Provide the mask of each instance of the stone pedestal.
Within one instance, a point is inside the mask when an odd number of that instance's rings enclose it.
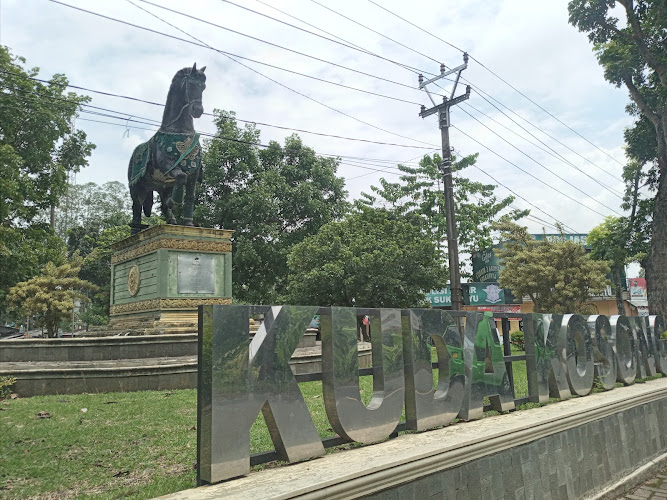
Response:
[[[125,331],[137,334],[192,333],[197,331],[197,306],[203,305],[231,303],[231,238],[232,231],[171,225],[154,226],[113,245],[113,252],[111,264],[110,328],[116,331]]]

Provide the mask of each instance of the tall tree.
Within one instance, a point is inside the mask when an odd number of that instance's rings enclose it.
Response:
[[[0,274],[0,316],[6,311],[6,294],[11,286],[34,275],[61,250],[57,239],[52,238],[53,228],[45,224],[44,214],[53,211],[66,189],[67,171],[77,171],[86,164],[94,145],[88,142],[84,132],[71,129],[72,119],[81,105],[90,99],[66,91],[67,80],[64,75],[55,75],[46,83],[34,80],[38,75],[38,68],[24,69],[25,59],[11,54],[8,48],[0,46],[0,140],[0,240],[0,254],[3,258],[3,270]]]
[[[255,303],[275,303],[283,298],[287,290],[287,258],[293,246],[308,236],[316,233],[325,224],[342,216],[348,210],[344,180],[336,175],[338,160],[319,156],[295,135],[286,138],[283,146],[273,141],[265,148],[259,147],[259,131],[251,124],[242,129],[238,127],[233,113],[216,110],[217,137],[206,144],[203,157],[204,175],[199,203],[195,213],[195,221],[202,226],[223,228],[233,230],[233,295],[238,300]]]
[[[591,257],[596,260],[600,260],[608,262],[611,268],[613,288],[615,292],[618,315],[625,315],[625,310],[622,297],[624,285],[622,278],[624,267],[630,259],[629,249],[630,235],[630,227],[628,218],[608,216],[605,221],[592,229],[587,236],[587,243],[591,248]]]
[[[500,273],[499,280],[501,287],[511,289],[516,297],[529,296],[533,303],[535,312],[556,313],[580,313],[589,314],[593,312],[589,306],[590,296],[602,292],[608,283],[606,276],[609,272],[609,264],[605,261],[596,261],[591,259],[582,245],[569,241],[564,238],[547,238],[537,241],[528,233],[526,228],[506,220],[493,226],[500,232],[504,242],[504,248],[496,250],[503,267]]]
[[[379,206],[387,209],[419,226],[435,241],[443,259],[446,252],[446,225],[445,198],[441,187],[442,175],[439,166],[442,161],[437,153],[432,156],[425,155],[416,168],[401,165],[397,166],[403,173],[397,182],[390,182],[380,178],[380,187],[370,186],[375,195],[362,193],[361,204]],[[492,222],[500,218],[500,213],[515,200],[512,196],[499,199],[494,193],[496,186],[471,180],[459,174],[466,168],[475,165],[478,155],[474,154],[459,159],[455,158],[452,167],[454,174],[454,192],[457,213],[456,217],[459,247],[462,252],[468,252],[492,246]],[[512,220],[518,220],[529,212],[513,209],[505,216]]]
[[[94,237],[106,228],[128,224],[131,218],[131,202],[127,186],[117,181],[111,181],[100,185],[90,182],[83,184],[71,184],[67,187],[66,194],[60,203],[56,211],[56,221],[55,232],[63,239],[68,239],[68,231],[77,230]],[[68,250],[72,253],[77,248],[72,248],[68,243]],[[86,254],[82,251],[82,255]]]
[[[440,258],[434,241],[424,237],[419,227],[387,210],[360,206],[358,212],[349,215],[342,221],[329,223],[294,247],[289,257],[289,301],[293,303],[365,307],[413,307],[425,304],[425,292],[445,286],[447,273]]]
[[[657,165],[657,189],[653,209],[652,232],[649,250],[643,263],[646,270],[649,308],[653,314],[667,315],[667,49],[667,4],[662,0],[571,0],[568,6],[570,23],[588,35],[604,71],[605,78],[618,87],[626,86],[632,101],[627,110],[639,118],[637,126],[651,126],[655,147],[655,154],[649,159],[648,166]],[[641,134],[646,144],[653,142],[646,134]]]

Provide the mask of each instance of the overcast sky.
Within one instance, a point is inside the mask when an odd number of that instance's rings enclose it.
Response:
[[[423,91],[418,91],[416,73],[392,61],[436,74],[442,61],[449,69],[463,63],[463,53],[366,0],[287,0],[235,0],[241,5],[330,38],[335,36],[391,61],[308,34],[221,0],[161,1],[162,5],[246,34],[375,76],[367,76],[294,53],[134,0],[135,4],[150,11],[216,49],[338,83],[408,101],[404,102],[344,88],[240,59],[259,74],[215,51],[109,20],[45,0],[0,0],[0,42],[38,68],[43,78],[62,72],[75,85],[164,103],[172,75],[183,66],[207,66],[207,88],[204,94],[205,110],[234,110],[239,119],[412,147],[368,143],[301,133],[303,141],[320,153],[342,156],[339,174],[346,178],[351,199],[383,177],[395,181],[395,164],[413,161],[441,143],[436,117],[419,118],[419,104],[432,105]],[[623,130],[633,121],[625,112],[627,92],[606,83],[586,37],[567,23],[567,1],[506,0],[453,2],[378,0],[380,5],[474,56],[463,76],[473,87],[470,99],[452,110],[451,146],[464,155],[479,152],[478,170],[468,169],[466,177],[492,183],[485,171],[544,211],[540,212],[519,198],[513,203],[552,223],[555,218],[577,232],[585,233],[615,210],[620,213],[618,192],[622,192]],[[154,132],[133,128],[130,122],[83,113],[77,123],[97,146],[88,167],[78,174],[77,182],[126,181],[127,164],[133,148]],[[125,0],[101,1],[65,0],[70,4],[184,39],[192,39]],[[91,93],[94,105],[119,111],[119,117],[140,117],[161,120],[161,107]],[[487,67],[586,138],[576,135],[489,72]],[[259,125],[262,142],[282,141],[291,131]],[[483,99],[483,91],[502,104],[494,104],[527,130],[523,130]],[[210,116],[195,121],[199,131],[215,132]],[[474,141],[483,144],[543,182],[529,176]],[[524,221],[532,232],[541,232],[543,225],[533,220]],[[376,31],[371,31],[326,9],[322,4]],[[507,128],[537,144],[536,136],[547,144],[538,149]],[[84,118],[115,122],[117,126],[90,122]],[[570,185],[544,169],[543,165],[568,181]],[[403,47],[377,33],[390,37],[410,48]],[[499,195],[510,194],[503,186],[498,188]],[[608,186],[607,190],[585,174]],[[457,95],[466,91],[460,84]]]

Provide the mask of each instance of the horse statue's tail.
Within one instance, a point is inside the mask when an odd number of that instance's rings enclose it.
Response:
[[[153,192],[152,190],[147,193],[147,194],[142,205],[145,216],[150,217],[152,211],[152,207],[154,203],[154,197]]]

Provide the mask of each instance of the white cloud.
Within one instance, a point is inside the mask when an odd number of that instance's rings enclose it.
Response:
[[[421,144],[371,128],[289,91],[213,51],[126,26],[48,2],[3,1],[1,8],[0,40],[14,52],[27,58],[29,66],[39,66],[44,77],[63,72],[75,84],[163,103],[174,71],[195,62],[207,66],[208,80],[203,102],[207,112],[217,108],[236,111],[239,118],[364,139],[414,145]],[[625,112],[626,92],[605,82],[586,36],[567,24],[567,3],[523,0],[447,2],[386,0],[382,5],[462,48],[622,163],[623,128],[632,122]],[[218,0],[188,2],[187,13],[244,33],[411,86],[417,87],[417,75],[393,64],[307,34]],[[578,153],[573,153],[518,118],[513,117],[569,161],[615,189],[622,190],[619,164],[548,116],[472,60],[464,75],[474,86],[469,103],[522,135],[528,135],[481,98],[479,87]],[[336,82],[430,105],[424,94],[291,53],[133,0],[138,4],[216,48]],[[440,140],[435,118],[419,119],[419,107],[349,90],[252,63],[243,62],[268,76],[332,107],[395,133],[439,145]],[[618,210],[619,200],[580,172],[497,126],[486,117],[481,120],[530,155],[591,195],[591,200],[547,172],[461,111],[477,114],[465,106],[452,112],[453,124],[545,182],[605,214],[610,212],[593,199]],[[464,137],[458,130],[451,130],[452,145],[465,154],[480,152],[478,165],[542,209],[584,233],[603,218],[558,194]],[[438,64],[338,16],[307,0],[280,0],[271,4],[364,48],[423,71],[438,72]],[[126,181],[126,166],[133,148],[151,134],[131,127],[129,137],[124,137],[125,128],[82,121],[77,123],[97,145],[89,167],[78,175],[79,182]],[[325,4],[451,67],[462,63],[460,52],[385,12],[369,2],[344,0]],[[390,160],[396,163],[417,157],[424,151],[302,134],[303,140],[318,152]],[[126,2],[69,0],[72,4],[180,37],[188,37]],[[120,110],[129,115],[161,120],[162,109],[151,105],[92,94],[94,105]],[[353,198],[383,176],[394,179],[390,173],[372,173],[357,166],[342,165],[339,172],[351,180],[347,187]],[[263,142],[282,141],[289,131],[260,126]],[[256,1],[243,5],[316,31]],[[198,128],[212,133],[213,125],[209,116],[197,121]],[[490,182],[483,173],[471,169],[466,174],[475,179]],[[183,3],[170,0],[161,3],[176,10],[183,9]],[[540,231],[539,224],[527,222],[531,231]],[[589,162],[613,173],[616,181]],[[545,214],[532,210],[535,216],[546,218]],[[519,199],[516,206],[528,206]]]

